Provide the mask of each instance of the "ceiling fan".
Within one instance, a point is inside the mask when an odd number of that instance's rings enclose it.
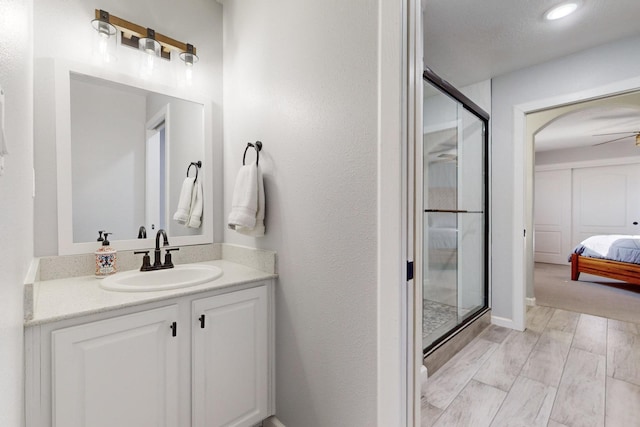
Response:
[[[596,144],[593,146],[601,145],[621,140],[632,137],[636,138],[635,139],[635,145],[640,147],[640,131],[632,131],[630,132],[618,132],[614,133],[596,134],[592,136],[596,136],[619,135],[625,134],[625,136],[620,137],[616,138]]]

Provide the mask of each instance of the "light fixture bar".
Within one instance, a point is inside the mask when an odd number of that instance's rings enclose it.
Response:
[[[148,33],[148,28],[139,25],[95,8],[95,19],[99,20],[106,15],[110,24],[119,29],[122,33],[121,43],[138,49],[138,43],[140,38],[146,38]],[[155,31],[155,40],[161,44],[161,56],[166,59],[170,59],[170,50],[176,50],[181,53],[189,51],[189,44],[174,39],[159,33]],[[192,53],[196,55],[196,48],[192,46]]]
[[[125,31],[140,38],[146,36],[147,28],[123,19],[109,13],[109,23],[118,28],[122,31]],[[100,20],[100,10],[96,9],[95,12],[95,18]]]

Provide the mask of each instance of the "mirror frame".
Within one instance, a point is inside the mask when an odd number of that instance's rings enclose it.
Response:
[[[212,182],[213,172],[212,101],[204,97],[185,96],[179,89],[165,86],[132,76],[122,74],[85,64],[56,60],[54,68],[55,90],[56,157],[58,236],[58,255],[66,255],[92,253],[98,248],[98,242],[73,242],[71,148],[70,81],[71,73],[80,74],[193,102],[203,105],[204,144],[204,156],[199,174],[203,177],[203,207],[202,230],[201,235],[179,236],[168,236],[172,246],[181,246],[213,243],[213,193]],[[155,234],[145,239],[112,240],[112,246],[118,250],[135,250],[155,247]]]

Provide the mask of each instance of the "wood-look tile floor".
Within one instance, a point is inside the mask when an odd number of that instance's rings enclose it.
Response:
[[[590,426],[627,427],[640,426],[640,324],[625,322],[541,306],[529,308],[527,319],[527,330],[522,333],[492,325],[430,377],[422,397],[422,427],[496,426],[531,427],[538,426],[561,427],[586,427]]]

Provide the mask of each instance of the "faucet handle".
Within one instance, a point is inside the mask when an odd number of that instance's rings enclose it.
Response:
[[[165,251],[165,255],[164,268],[173,268],[174,266],[172,262],[172,257],[170,252],[174,251],[178,251],[181,249],[177,247],[173,247],[175,248],[166,248]]]
[[[148,250],[146,251],[135,251],[134,254],[144,254],[143,259],[143,263],[140,269],[140,271],[148,271],[152,269],[150,262],[149,252]]]

